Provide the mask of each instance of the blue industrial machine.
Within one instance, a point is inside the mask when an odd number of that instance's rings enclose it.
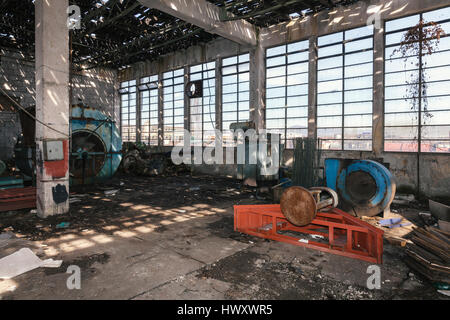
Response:
[[[81,104],[72,106],[70,118],[71,136],[71,151],[69,163],[70,165],[70,185],[88,184],[100,182],[112,177],[119,167],[122,160],[122,141],[119,130],[113,120],[99,110]],[[34,142],[35,128],[35,120],[25,114],[21,114],[21,121],[23,130],[23,134],[15,148],[15,159],[16,165],[25,176],[33,177],[35,169],[35,146]],[[35,110],[27,110],[32,114]]]
[[[340,202],[342,203],[343,209],[353,213],[358,216],[374,216],[388,209],[395,196],[396,190],[396,185],[393,177],[389,170],[379,162],[368,160],[336,159],[325,159],[326,182],[328,187],[334,190],[338,193]]]

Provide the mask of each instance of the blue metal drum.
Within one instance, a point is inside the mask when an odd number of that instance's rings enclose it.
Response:
[[[337,159],[325,159],[326,182],[328,187],[334,190],[338,193],[340,202],[343,203],[344,210],[352,211],[358,216],[373,216],[379,214],[389,207],[394,198],[396,190],[396,186],[394,178],[388,169],[380,163],[375,161],[367,160]]]

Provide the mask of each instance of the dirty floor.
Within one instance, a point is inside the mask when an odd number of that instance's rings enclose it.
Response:
[[[74,189],[70,214],[42,220],[28,210],[0,214],[0,233],[13,234],[12,239],[0,241],[0,258],[28,246],[42,259],[52,258],[64,261],[58,269],[37,269],[10,280],[0,280],[0,299],[242,299],[445,299],[427,281],[416,276],[403,262],[402,249],[385,243],[381,272],[382,282],[380,290],[370,290],[366,288],[368,263],[322,252],[244,235],[233,231],[233,205],[263,203],[255,198],[251,190],[242,190],[238,181],[215,178],[183,176],[179,177],[120,177],[100,186]],[[67,289],[68,266],[77,265],[81,270],[81,290]],[[65,229],[56,227],[65,221]]]

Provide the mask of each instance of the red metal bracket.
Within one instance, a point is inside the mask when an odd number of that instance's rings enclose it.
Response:
[[[383,242],[383,231],[340,210],[335,208],[327,212],[319,212],[314,220],[308,225],[304,227],[298,227],[288,222],[281,211],[280,205],[243,205],[234,207],[234,219],[235,231],[259,237],[293,244],[335,254],[379,264],[382,264]],[[302,234],[319,236],[318,239],[311,239]]]

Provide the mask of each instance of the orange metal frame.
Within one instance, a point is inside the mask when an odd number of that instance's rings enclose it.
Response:
[[[338,209],[332,209],[328,212],[319,212],[311,224],[304,227],[298,227],[288,222],[282,213],[279,205],[243,205],[234,207],[234,221],[235,231],[259,237],[293,244],[335,254],[379,264],[382,264],[383,242],[383,231]],[[305,234],[321,236],[324,239],[321,242],[309,239],[279,233],[281,231],[288,231]]]

